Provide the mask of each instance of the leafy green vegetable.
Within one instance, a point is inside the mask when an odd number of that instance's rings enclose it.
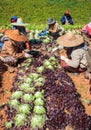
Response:
[[[30,76],[29,77],[34,80],[36,80],[40,75],[36,73],[32,73],[28,75]]]
[[[31,86],[29,85],[31,84],[25,83],[24,83],[19,86],[20,90],[24,91],[25,92],[30,92],[35,89]]]
[[[21,104],[19,107],[19,112],[25,114],[29,114],[31,109],[30,105],[28,104]]]
[[[42,128],[45,122],[45,116],[43,115],[33,115],[31,119],[31,120],[30,124],[33,129]]]
[[[51,65],[53,65],[53,66],[57,64],[57,62],[53,61],[51,61]]]
[[[33,60],[32,56],[31,58],[28,58],[26,62],[27,62],[31,63]]]
[[[40,87],[44,85],[44,83],[45,79],[43,77],[39,77],[39,78],[35,80],[35,86],[40,86]]]
[[[28,88],[29,87],[31,86],[27,83],[23,83],[23,84],[20,85],[22,86],[19,86],[21,90],[24,90]]]
[[[40,75],[36,73],[32,73],[34,81],[35,80],[38,78],[39,78]]]
[[[38,73],[42,73],[44,71],[44,67],[42,66],[38,67],[37,66],[37,71]]]
[[[25,102],[30,102],[34,100],[34,96],[31,94],[24,94],[23,99]]]
[[[14,100],[10,100],[9,103],[10,106],[16,109],[19,107],[20,103],[17,99],[12,99]]]
[[[39,77],[36,81],[44,83],[45,79],[44,77]]]
[[[35,84],[35,86],[39,86],[39,87],[43,86],[43,83],[38,81],[36,81]]]
[[[16,127],[19,127],[24,125],[26,121],[27,116],[26,115],[21,113],[22,114],[17,114],[14,118],[14,122]]]
[[[45,60],[43,64],[46,68],[48,66],[52,64],[51,63],[49,60]]]
[[[48,50],[48,52],[51,52],[52,51],[52,47],[49,47]]]
[[[42,114],[46,113],[46,111],[44,107],[42,106],[34,106],[34,110],[33,111],[37,114]]]
[[[57,61],[55,57],[53,56],[52,56],[48,59],[51,61]]]
[[[54,70],[54,67],[52,65],[47,65],[49,66],[45,67],[51,70]]]
[[[43,106],[44,104],[44,100],[41,98],[37,98],[36,100],[35,98],[34,104],[39,106]]]
[[[28,67],[30,63],[24,63],[24,62],[20,65],[23,66]]]
[[[28,77],[24,79],[24,82],[28,84],[31,84],[32,83],[32,79]]]
[[[35,98],[43,98],[43,92],[42,91],[38,91],[34,94]]]
[[[45,80],[44,77],[40,77],[40,76],[36,79],[34,79],[35,85],[35,86],[39,86],[39,87],[43,86]]]
[[[12,93],[11,98],[12,99],[17,99],[22,98],[20,97],[24,94],[23,93],[22,91],[16,91]]]
[[[12,128],[12,125],[13,121],[9,121],[11,122],[5,122],[5,127],[8,129]]]

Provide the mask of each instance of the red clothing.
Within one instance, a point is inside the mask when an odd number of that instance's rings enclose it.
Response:
[[[66,62],[62,60],[60,62],[61,65],[64,69],[65,70],[69,72],[78,73],[80,73],[86,71],[86,68],[83,68],[83,69],[79,67],[77,68],[75,68],[68,66]]]

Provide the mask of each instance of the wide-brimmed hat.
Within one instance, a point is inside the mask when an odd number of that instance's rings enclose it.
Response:
[[[6,30],[7,29],[0,29],[0,33],[4,33]]]
[[[28,40],[26,36],[20,33],[19,30],[15,29],[17,30],[7,30],[5,31],[5,35],[11,39],[18,42],[24,42]]]
[[[48,24],[50,25],[55,23],[56,21],[56,20],[52,18],[48,18],[47,23]]]
[[[84,42],[83,37],[81,35],[75,34],[74,33],[70,31],[71,32],[68,32],[62,36],[60,37],[59,38],[58,36],[57,43],[64,47],[74,47],[80,45]]]
[[[22,18],[18,18],[17,21],[17,22],[12,23],[12,25],[19,26],[27,26],[28,24],[29,23],[24,23]]]

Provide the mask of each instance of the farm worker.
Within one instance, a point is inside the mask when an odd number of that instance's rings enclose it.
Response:
[[[11,20],[11,23],[17,22],[17,16],[12,16],[10,22]]]
[[[84,38],[85,42],[86,40],[87,45],[89,45],[89,43],[91,40],[91,22],[89,22],[89,23],[85,25],[82,29],[82,34]]]
[[[86,34],[91,38],[91,22],[89,22],[89,23],[85,25],[82,29],[82,31]]]
[[[1,51],[3,44],[2,40],[3,36],[3,30],[0,30],[0,51]]]
[[[22,48],[20,48],[19,43],[20,42],[26,42],[28,40],[26,36],[20,33],[19,30],[15,29],[17,30],[7,30],[4,32],[6,37],[4,40],[4,45],[3,43],[2,49],[0,55],[0,59],[5,63],[10,66],[13,66],[17,64],[19,60],[20,59],[22,59],[27,58],[32,56],[30,55],[26,52],[24,51],[27,51]]]
[[[13,27],[14,30],[17,29],[21,32],[19,33],[21,33],[25,35],[27,34],[26,29],[25,27],[29,24],[28,23],[24,23],[22,19],[23,18],[18,18],[16,22],[11,23]]]
[[[14,30],[18,29],[20,33],[25,35],[26,36],[27,36],[26,25],[27,27],[28,23],[24,23],[22,19],[23,18],[18,18],[16,22],[11,23],[13,27],[13,31]],[[27,40],[26,44],[25,44],[27,49],[30,49],[30,45],[28,41]]]
[[[62,36],[57,39],[57,43],[62,46],[63,46],[66,51],[67,56],[61,55],[60,57],[61,61],[61,65],[64,69],[66,71],[74,73],[78,73],[83,72],[87,70],[88,63],[87,61],[86,52],[88,48],[87,48],[86,44],[85,44],[82,36],[74,33],[70,31],[68,32]]]
[[[64,28],[63,28],[58,24],[56,20],[52,18],[48,18],[47,23],[48,26],[46,28],[47,31],[49,31],[49,35],[53,37],[53,40],[55,40],[60,36],[64,34]]]
[[[60,21],[62,24],[62,25],[66,24],[70,24],[73,25],[73,21],[69,11],[68,9],[61,18]]]

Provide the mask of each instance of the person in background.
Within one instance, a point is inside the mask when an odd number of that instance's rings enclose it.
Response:
[[[91,38],[91,22],[89,22],[89,23],[85,25],[82,29],[82,33],[83,31],[87,36]]]
[[[1,51],[3,44],[3,30],[0,30],[0,51]]]
[[[69,11],[68,9],[61,18],[60,21],[62,25],[66,24],[70,24],[73,25],[73,21]]]
[[[1,35],[0,42],[0,51],[1,51],[4,41],[4,40],[6,37],[4,34],[3,36],[4,30],[0,30],[0,37]],[[10,24],[11,23],[17,22],[17,16],[12,16],[10,20]],[[12,28],[13,30],[13,25]]]
[[[13,30],[18,29],[20,33],[25,34],[23,35],[27,35],[26,28],[26,27],[28,24],[23,22],[22,18],[18,18],[16,22],[13,22],[11,23],[13,27]]]
[[[86,43],[87,43],[88,46],[90,41],[91,43],[91,22],[90,22],[84,26],[81,31],[82,34]]]
[[[12,23],[17,22],[17,16],[12,16],[10,22]]]
[[[12,22],[11,25],[12,23],[12,29],[14,30],[18,29],[20,33],[26,36],[27,36],[26,26],[29,24],[23,22],[22,18],[18,18],[16,22]],[[25,48],[30,50],[31,46],[30,48],[30,45],[28,40],[25,44]]]
[[[10,66],[12,67],[16,66],[17,62],[18,64],[19,59],[21,59],[30,57],[32,56],[28,54],[25,49],[21,48],[20,49],[19,42],[26,42],[28,40],[27,37],[20,33],[19,30],[15,29],[17,30],[7,30],[4,32],[6,37],[4,40],[4,45],[3,43],[2,49],[0,55],[0,59],[10,67]]]
[[[87,48],[86,44],[85,44],[82,36],[77,34],[75,34],[71,32],[67,32],[66,34],[62,36],[57,39],[57,43],[62,46],[63,46],[66,51],[66,56],[62,55],[60,57],[61,61],[61,65],[64,69],[65,71],[70,72],[74,74],[79,74],[77,73],[85,72],[87,69],[88,64],[86,54]]]
[[[46,30],[49,31],[49,35],[53,37],[53,40],[56,40],[59,36],[63,35],[65,31],[64,28],[63,28],[58,24],[56,20],[52,18],[48,18],[47,23],[47,25]]]

